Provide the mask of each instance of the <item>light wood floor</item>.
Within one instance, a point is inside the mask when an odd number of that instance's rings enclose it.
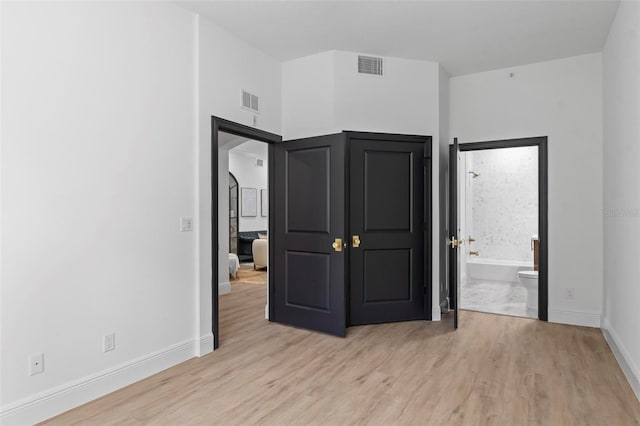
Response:
[[[449,318],[439,323],[411,322],[355,327],[342,339],[267,322],[263,319],[266,287],[260,284],[234,283],[230,294],[221,297],[221,348],[210,355],[189,361],[55,418],[49,424],[127,425],[132,424],[190,425],[312,424],[325,425],[358,424],[396,425],[412,424],[427,425],[638,425],[640,417],[640,404],[631,390],[599,330],[546,323],[535,320],[462,311],[461,328],[454,332]]]
[[[267,269],[263,268],[256,270],[254,269],[253,264],[241,264],[236,274],[236,278],[231,277],[230,280],[232,283],[237,282],[244,282],[263,283],[267,283]]]

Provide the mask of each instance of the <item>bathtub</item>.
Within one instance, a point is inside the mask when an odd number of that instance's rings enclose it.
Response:
[[[524,270],[533,270],[533,261],[529,262],[504,260],[486,259],[477,258],[475,259],[468,259],[466,265],[467,278],[474,280],[498,281],[517,282],[518,280],[517,272]]]

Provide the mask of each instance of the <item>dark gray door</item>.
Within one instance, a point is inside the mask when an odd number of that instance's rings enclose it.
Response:
[[[350,291],[350,325],[425,319],[425,225],[424,220],[425,198],[425,139],[410,143],[390,136],[386,139],[351,139],[350,144]]]
[[[454,328],[458,329],[459,299],[459,276],[458,249],[461,243],[458,238],[459,234],[458,230],[459,226],[458,215],[458,168],[459,146],[457,138],[454,138],[454,144],[450,145],[449,160],[449,230],[450,234],[449,243],[449,277],[450,299],[450,305],[454,310]]]
[[[270,238],[274,238],[274,271],[274,281],[271,285],[270,301],[272,321],[328,333],[344,337],[346,324],[345,303],[345,249],[344,245],[345,229],[345,146],[343,134],[290,141],[275,145],[274,206],[275,229],[272,229]]]

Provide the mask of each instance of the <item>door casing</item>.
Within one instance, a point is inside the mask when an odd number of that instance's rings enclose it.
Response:
[[[218,133],[221,131],[253,140],[269,143],[268,154],[268,177],[269,211],[268,224],[269,230],[273,229],[273,216],[270,209],[273,204],[273,192],[271,187],[274,172],[273,161],[273,144],[282,142],[281,136],[220,118],[211,116],[211,202],[212,210],[211,214],[212,270],[211,286],[212,294],[212,330],[214,338],[214,349],[219,348],[219,285],[218,281],[219,267],[219,255],[218,198],[218,173],[219,139]],[[268,274],[268,279],[271,280],[272,270],[272,257],[269,257]],[[273,254],[272,241],[270,238],[268,250]]]
[[[547,144],[548,136],[488,141],[459,143],[459,151],[463,152],[492,149],[538,146],[538,232],[540,240],[539,253],[539,265],[538,318],[543,321],[548,321],[548,157]],[[449,284],[449,293],[451,302],[458,303],[454,299],[453,285]],[[456,230],[449,229],[450,235],[454,235]],[[453,153],[452,145],[450,145],[450,153]],[[457,305],[453,308],[458,309]]]

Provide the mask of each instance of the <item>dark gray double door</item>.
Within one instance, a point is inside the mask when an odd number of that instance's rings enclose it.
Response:
[[[271,209],[275,219],[270,238],[274,238],[273,273],[274,282],[270,283],[270,320],[277,322],[343,336],[348,325],[430,319],[428,249],[430,169],[430,137],[345,132],[340,134],[290,141],[274,146],[274,205]]]

